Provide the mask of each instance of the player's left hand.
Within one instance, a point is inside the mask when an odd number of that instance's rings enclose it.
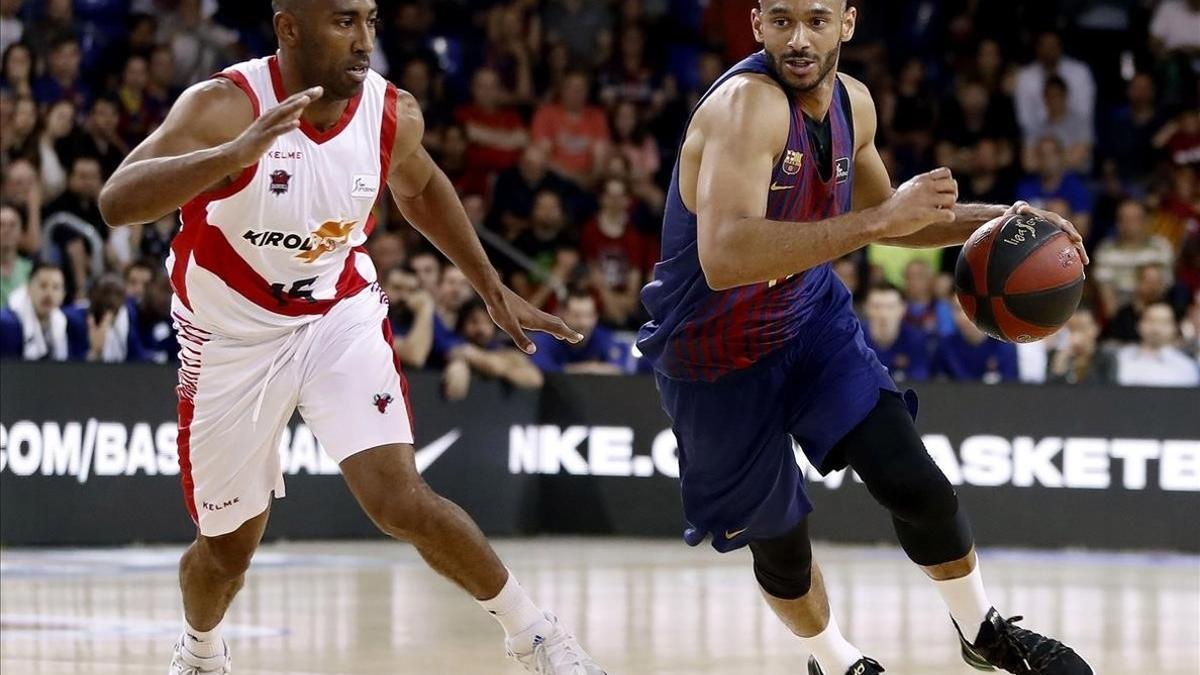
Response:
[[[1077,250],[1084,265],[1090,264],[1090,259],[1085,249],[1082,237],[1073,224],[1058,214],[1051,211],[1036,208],[1023,201],[1018,201],[1009,208],[1007,215],[1023,215],[1041,218],[1057,226],[1067,234]]]
[[[535,330],[550,334],[558,339],[574,344],[583,340],[583,335],[567,326],[563,320],[558,317],[536,309],[510,289],[503,286],[499,297],[494,301],[488,302],[487,306],[490,316],[499,327],[511,336],[519,349],[528,354],[534,354],[536,347],[526,334],[524,330]]]

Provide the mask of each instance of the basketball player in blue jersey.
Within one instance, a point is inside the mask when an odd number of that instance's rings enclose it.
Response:
[[[957,186],[948,168],[918,176],[894,190],[874,142],[877,122],[873,99],[863,84],[836,72],[841,45],[854,34],[857,12],[842,0],[762,0],[751,16],[753,32],[764,49],[731,68],[702,98],[688,123],[669,193],[663,232],[663,257],[642,296],[652,318],[640,331],[638,348],[654,365],[660,394],[678,440],[687,543],[695,546],[709,536],[718,552],[750,546],[755,575],[769,606],[810,652],[809,674],[871,675],[884,669],[844,639],[831,612],[818,568],[812,560],[806,515],[812,510],[792,450],[793,438],[822,474],[849,466],[858,473],[875,499],[891,513],[902,549],[930,578],[948,606],[967,663],[979,669],[1041,675],[1084,675],[1093,672],[1077,653],[1057,641],[1024,629],[997,613],[985,594],[968,519],[948,481],[927,453],[914,426],[915,396],[900,393],[865,341],[847,290],[832,272],[830,262],[873,242],[919,248],[962,244],[979,225],[1007,213],[1037,214],[1064,229],[1084,254],[1078,232],[1063,218],[1019,203],[1012,206],[957,204]]]

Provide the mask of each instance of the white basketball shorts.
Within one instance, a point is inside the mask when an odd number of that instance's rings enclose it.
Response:
[[[230,533],[266,509],[271,498],[285,496],[279,449],[283,432],[297,409],[331,459],[339,463],[353,454],[382,445],[413,442],[412,421],[405,380],[392,347],[386,297],[374,283],[356,295],[339,302],[328,313],[294,331],[267,340],[249,341],[212,335],[197,328],[179,311],[175,316],[180,345],[178,451],[186,506],[204,537]]]

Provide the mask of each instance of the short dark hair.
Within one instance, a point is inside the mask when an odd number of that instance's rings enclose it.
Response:
[[[147,269],[151,274],[152,278],[157,277],[159,266],[153,261],[147,258],[139,258],[129,263],[125,268],[122,274],[123,277],[128,278],[129,273],[136,268]]]
[[[461,336],[465,329],[466,323],[472,315],[478,312],[488,313],[487,305],[480,299],[476,298],[472,298],[465,303],[459,310],[455,325],[455,332]]]
[[[28,278],[31,280],[39,273],[46,270],[51,270],[56,271],[61,274],[63,274],[63,269],[59,266],[39,259],[34,261]]]
[[[868,295],[877,292],[896,292],[900,297],[903,302],[904,294],[900,288],[891,283],[886,281],[882,281],[871,285],[867,293]]]

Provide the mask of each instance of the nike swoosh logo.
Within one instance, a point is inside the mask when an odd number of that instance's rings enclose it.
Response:
[[[419,473],[423,473],[430,466],[455,443],[458,441],[462,434],[460,430],[455,429],[445,434],[436,440],[415,451],[415,463]]]
[[[770,191],[775,191],[788,190],[793,189],[796,185],[781,185],[774,181],[770,187]]]
[[[732,532],[726,529],[725,535],[726,539],[730,540],[734,538],[747,531],[749,528],[743,528]]]

